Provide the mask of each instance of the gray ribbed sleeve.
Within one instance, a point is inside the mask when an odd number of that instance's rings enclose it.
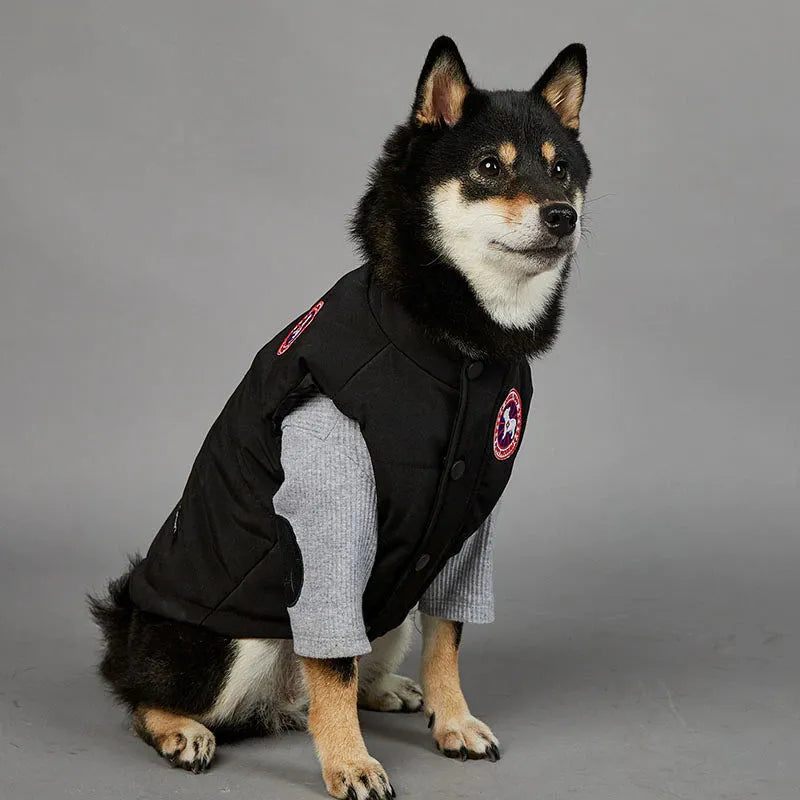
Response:
[[[328,658],[362,655],[371,651],[362,616],[362,596],[374,562],[377,542],[377,499],[369,453],[357,423],[340,413],[329,398],[319,395],[294,410],[283,420],[281,461],[286,478],[274,498],[275,510],[291,523],[302,556],[304,577],[299,599],[289,612],[296,654],[309,657]],[[420,608],[428,614],[466,622],[489,622],[493,621],[492,571],[492,516],[463,546],[462,551],[448,562],[420,602]]]
[[[498,508],[497,504],[492,513],[476,532],[466,541],[461,551],[447,562],[420,600],[419,609],[428,615],[468,623],[490,623],[494,621],[493,564],[493,530]]]

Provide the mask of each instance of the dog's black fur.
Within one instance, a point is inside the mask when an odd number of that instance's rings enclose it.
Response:
[[[99,670],[120,699],[132,709],[142,702],[161,708],[180,708],[189,713],[201,713],[211,706],[221,687],[229,661],[228,640],[204,629],[166,619],[140,611],[132,604],[128,590],[129,575],[125,575],[109,583],[107,598],[90,598],[91,613],[103,632],[107,648]],[[186,678],[203,673],[205,681],[195,682]],[[139,560],[133,559],[132,568]],[[173,669],[180,663],[180,670]]]
[[[89,595],[88,600],[91,614],[102,633],[106,648],[98,670],[118,701],[132,711],[138,706],[178,710],[188,715],[202,714],[212,707],[220,692],[235,656],[235,650],[231,639],[200,627],[175,621],[141,611],[132,603],[129,593],[129,572],[142,560],[138,555],[131,559],[130,568],[124,575],[109,582],[105,596]],[[245,737],[271,734],[294,726],[294,720],[285,717],[276,721],[269,715],[259,713],[233,724],[211,726],[219,743],[231,742]]]
[[[140,560],[139,556],[132,558],[129,571],[109,583],[105,597],[89,596],[90,611],[102,634],[106,647],[99,671],[117,698],[132,712],[139,705],[168,709],[179,709],[186,714],[201,714],[212,706],[220,691],[235,654],[230,639],[199,627],[167,619],[141,611],[132,602],[129,593],[129,574]],[[221,741],[264,732],[259,718],[235,727],[216,728],[215,733]]]

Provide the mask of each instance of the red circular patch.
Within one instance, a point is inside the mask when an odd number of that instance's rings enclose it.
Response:
[[[494,430],[493,447],[495,457],[499,460],[506,460],[514,453],[518,445],[522,429],[522,402],[518,391],[513,387],[500,407],[497,417]]]
[[[283,341],[277,351],[277,355],[281,355],[287,351],[304,330],[308,327],[324,304],[324,301],[321,300],[313,306],[292,329]]]

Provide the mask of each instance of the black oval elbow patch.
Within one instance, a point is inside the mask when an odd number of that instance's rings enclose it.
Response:
[[[304,576],[302,554],[296,540],[294,532],[289,522],[284,517],[278,516],[278,538],[280,547],[283,570],[283,580],[284,596],[287,608],[293,607],[298,601],[302,588]]]

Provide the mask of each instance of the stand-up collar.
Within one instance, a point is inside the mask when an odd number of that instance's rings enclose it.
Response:
[[[369,306],[378,324],[385,334],[397,348],[422,368],[440,380],[455,388],[459,387],[462,369],[472,361],[446,345],[433,341],[419,322],[376,281],[372,275],[366,275]],[[442,313],[447,314],[446,300],[442,301]]]

